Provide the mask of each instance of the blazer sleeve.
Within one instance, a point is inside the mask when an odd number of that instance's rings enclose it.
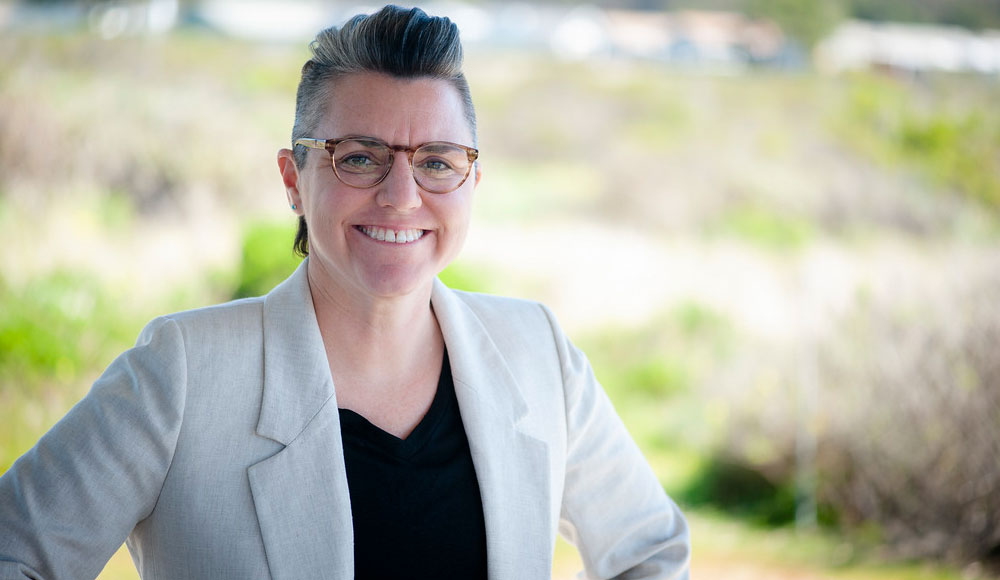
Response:
[[[562,333],[550,312],[546,311],[555,334],[562,369],[566,403],[567,457],[559,530],[579,550],[587,578],[658,579],[683,580],[689,579],[690,541],[686,520],[674,502],[667,496],[638,447],[629,434],[597,380],[584,354]]]
[[[152,512],[172,457],[183,416],[186,375],[186,361],[182,334],[175,321],[159,318],[144,329],[135,347],[119,356],[95,383],[89,393],[0,478],[0,579],[31,578],[95,578],[137,523]]]

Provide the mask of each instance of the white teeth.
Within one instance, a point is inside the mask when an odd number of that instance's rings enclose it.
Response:
[[[401,244],[412,242],[420,239],[423,235],[425,231],[418,229],[408,229],[398,231],[379,227],[369,226],[363,226],[359,229],[371,238],[379,241],[383,241]]]

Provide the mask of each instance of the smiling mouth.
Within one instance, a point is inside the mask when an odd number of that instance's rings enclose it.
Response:
[[[372,239],[379,241],[401,244],[411,243],[420,239],[425,234],[425,230],[419,229],[394,230],[375,226],[356,226],[357,229]]]

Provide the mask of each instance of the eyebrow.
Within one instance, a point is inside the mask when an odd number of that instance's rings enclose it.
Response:
[[[449,146],[460,145],[449,141],[439,140],[433,140],[410,147],[401,145],[394,145],[378,138],[362,135],[346,135],[348,136],[338,137],[329,141],[339,141],[352,140],[359,141],[366,144],[374,144],[387,146],[394,149],[417,149],[422,147],[431,146],[431,151],[440,151]]]
[[[418,146],[418,148],[424,148],[428,149],[433,152],[439,152],[454,149],[454,144],[449,142],[431,141]]]
[[[349,136],[339,137],[331,140],[333,141],[337,141],[354,140],[362,142],[366,144],[373,144],[391,146],[386,142],[380,139],[372,137],[360,135],[347,135]]]

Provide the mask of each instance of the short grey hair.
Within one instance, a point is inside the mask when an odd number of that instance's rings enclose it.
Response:
[[[311,136],[322,120],[338,79],[344,75],[367,72],[383,73],[402,78],[428,77],[449,82],[458,92],[462,100],[465,116],[473,138],[473,147],[477,144],[476,117],[467,80],[462,72],[463,52],[458,28],[449,18],[429,16],[419,8],[406,9],[390,4],[375,13],[356,15],[340,27],[330,27],[320,32],[310,44],[311,57],[303,66],[297,92],[295,118],[291,141]],[[300,216],[294,247],[297,255],[308,256],[308,230],[304,216]],[[307,149],[303,146],[292,146],[297,167],[305,167]]]

